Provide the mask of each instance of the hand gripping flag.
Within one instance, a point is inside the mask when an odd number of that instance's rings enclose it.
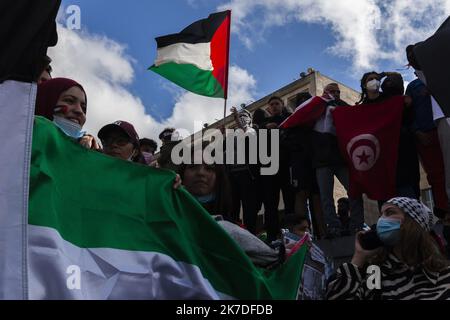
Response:
[[[294,127],[312,127],[324,112],[326,108],[328,100],[323,97],[315,96],[306,101],[302,104],[296,108],[295,112],[284,121],[279,127],[282,129],[286,129]]]
[[[158,51],[156,60],[153,66],[149,68],[151,70],[191,92],[210,97],[227,98],[229,54],[231,11],[218,12],[220,13],[211,14],[208,18],[195,22],[177,34],[173,34],[156,38]]]
[[[184,300],[207,299],[296,299],[306,252],[306,245],[283,264],[274,270],[263,270],[256,267],[238,245],[184,188],[173,190],[174,173],[124,161],[93,151],[85,149],[65,135],[46,118],[36,117],[34,127],[31,171],[30,177],[29,222],[29,263],[29,298],[34,299],[176,299]]]
[[[396,196],[396,171],[398,155],[398,149],[404,102],[404,96],[396,96],[379,103],[360,105],[343,108],[338,108],[333,111],[333,116],[340,148],[348,164],[350,173],[349,196],[354,197],[366,193],[369,198],[376,200],[384,200]]]

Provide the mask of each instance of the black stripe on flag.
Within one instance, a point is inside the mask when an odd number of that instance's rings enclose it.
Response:
[[[159,48],[165,47],[173,44],[180,43],[187,43],[191,44],[202,43],[209,43],[212,39],[217,30],[223,22],[227,16],[228,11],[211,14],[208,18],[197,21],[193,23],[180,32],[180,33],[163,36],[156,38],[157,46]]]
[[[446,117],[450,117],[450,92],[449,88],[450,78],[450,16],[440,27],[433,36],[432,36],[425,41],[415,45],[414,52],[421,68],[425,76],[428,88],[440,106]]]
[[[43,70],[43,60],[46,55],[48,47],[56,45],[57,41],[57,35],[55,19],[60,5],[61,0],[44,0],[40,1],[32,0],[1,0],[0,3],[0,73],[0,83],[6,80],[13,80],[25,82],[31,82],[36,80]]]

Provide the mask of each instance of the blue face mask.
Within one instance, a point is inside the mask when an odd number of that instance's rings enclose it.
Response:
[[[380,239],[384,244],[389,246],[393,246],[399,241],[400,237],[400,233],[401,221],[396,219],[379,218],[376,229],[377,234]]]
[[[202,196],[196,197],[196,198],[200,203],[204,204],[209,203],[215,200],[215,194],[213,193],[208,195]]]
[[[54,116],[53,123],[59,128],[67,135],[75,139],[78,139],[84,136],[86,132],[80,130],[83,128],[78,124],[59,116]]]

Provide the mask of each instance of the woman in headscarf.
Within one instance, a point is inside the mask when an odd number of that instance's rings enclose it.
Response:
[[[81,145],[89,149],[100,149],[93,136],[85,133],[82,129],[86,121],[87,101],[87,96],[83,87],[77,82],[73,80],[65,78],[56,78],[44,82],[38,85],[36,102],[35,115],[42,116],[52,121],[67,135],[78,141]]]
[[[358,233],[355,240],[355,251],[351,263],[345,263],[338,269],[336,278],[328,285],[328,299],[335,300],[341,299],[354,300],[371,300],[380,299],[385,300],[450,299],[450,270],[449,263],[442,254],[437,243],[430,232],[432,225],[432,214],[430,209],[416,199],[401,197],[390,199],[382,208],[382,215],[378,221],[376,228],[377,241],[381,246],[375,250],[369,242],[368,231]],[[373,270],[379,268],[379,272],[374,274],[365,270],[371,265]]]

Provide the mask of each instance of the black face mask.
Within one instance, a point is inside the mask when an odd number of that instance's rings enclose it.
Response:
[[[386,87],[382,89],[385,94],[389,96],[402,95],[404,94],[404,90],[403,87]]]

